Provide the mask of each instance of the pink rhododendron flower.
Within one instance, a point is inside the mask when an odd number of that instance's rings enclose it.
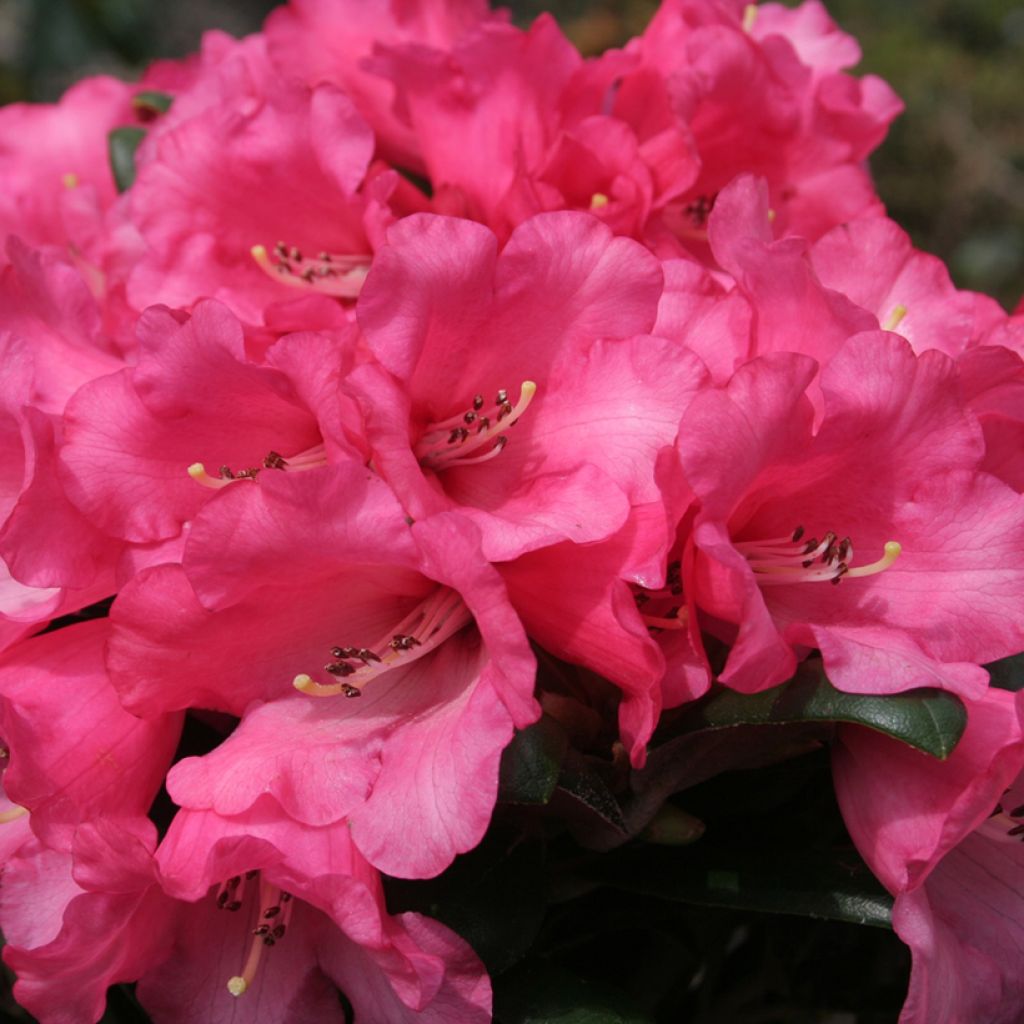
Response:
[[[348,820],[357,846],[376,867],[404,876],[431,876],[480,839],[496,799],[498,759],[515,726],[526,726],[540,712],[532,698],[534,661],[496,572],[482,560],[474,527],[451,513],[409,526],[387,487],[357,463],[233,484],[198,513],[185,548],[183,567],[159,566],[142,573],[121,592],[112,612],[116,634],[109,651],[112,671],[128,708],[147,714],[192,705],[246,713],[237,731],[211,755],[176,766],[169,783],[179,805],[240,815],[268,791],[296,821],[319,825]]]
[[[439,55],[448,51],[462,35],[483,22],[500,19],[501,12],[490,12],[484,0],[421,0],[413,4],[392,0],[377,0],[356,4],[339,4],[330,0],[300,0],[275,9],[267,20],[265,30],[270,56],[279,70],[291,76],[298,72],[311,87],[321,82],[330,82],[347,91],[372,127],[387,157],[416,170],[422,170],[421,141],[395,108],[394,89],[366,60],[381,47],[410,42],[419,50],[430,49]]]
[[[954,363],[937,351],[914,357],[905,341],[880,332],[853,337],[821,372],[826,415],[818,433],[811,435],[812,409],[804,394],[817,369],[808,359],[784,354],[757,359],[739,369],[726,388],[698,393],[683,417],[678,446],[681,468],[701,504],[692,529],[697,554],[692,577],[682,582],[695,603],[733,644],[721,681],[752,692],[789,678],[801,651],[820,648],[830,677],[840,688],[858,692],[891,692],[935,684],[978,696],[986,677],[976,665],[1018,651],[1024,640],[1013,610],[1021,569],[1019,531],[1024,527],[1019,495],[977,468],[985,449],[977,424],[963,415]]]
[[[175,117],[144,146],[128,213],[147,245],[128,282],[128,296],[138,310],[156,301],[186,307],[204,295],[220,298],[249,323],[261,323],[263,307],[313,290],[346,297],[357,293],[372,255],[376,226],[390,218],[385,203],[399,181],[393,171],[370,182],[366,176],[374,146],[374,136],[345,94],[327,83],[311,90],[280,78],[268,64],[261,39],[241,42],[197,78],[191,89],[200,95],[194,115]],[[176,98],[188,111],[190,93]]]
[[[653,326],[662,282],[657,262],[635,242],[616,238],[598,221],[580,213],[542,215],[521,226],[498,256],[494,236],[484,228],[452,219],[411,218],[394,229],[358,303],[358,316],[368,344],[382,366],[362,365],[348,380],[363,407],[374,464],[414,519],[455,507],[482,529],[484,555],[500,562],[566,539],[581,543],[605,539],[624,525],[630,507],[658,499],[653,467],[658,450],[674,440],[681,408],[703,381],[704,368],[694,357],[659,339],[636,336]]]
[[[234,477],[248,478],[263,470],[298,471],[351,451],[344,429],[345,416],[336,393],[338,373],[353,359],[352,329],[337,335],[293,335],[268,348],[261,363],[247,357],[242,325],[222,304],[208,300],[197,304],[191,316],[153,307],[139,319],[139,359],[137,365],[101,379],[80,390],[66,412],[66,440],[61,456],[67,493],[86,516],[110,534],[140,543],[173,538],[204,504]]]

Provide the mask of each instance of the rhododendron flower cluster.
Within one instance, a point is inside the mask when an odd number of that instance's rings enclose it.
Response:
[[[652,776],[659,735],[716,694],[761,695],[815,664],[839,695],[934,695],[966,716],[944,758],[850,720],[830,733],[835,789],[852,841],[894,900],[893,924],[914,955],[904,1023],[1017,1021],[1024,1009],[1019,953],[1024,932],[1024,708],[981,667],[1024,652],[1024,317],[962,290],[886,216],[865,162],[902,106],[883,80],[849,73],[860,52],[815,0],[791,7],[720,0],[665,0],[643,35],[596,58],[584,58],[548,15],[523,28],[478,0],[292,0],[247,39],[210,32],[193,58],[155,64],[138,83],[88,78],[57,103],[0,109],[0,558],[1,926],[16,999],[44,1024],[99,1021],[109,985],[129,982],[154,1022],[345,1020],[339,988],[361,1024],[490,1021],[491,980],[468,940],[430,916],[389,911],[384,878],[432,879],[481,842],[496,811],[504,751],[543,716],[637,793]],[[620,840],[639,835],[658,809],[635,803]],[[714,775],[691,750],[691,775]]]

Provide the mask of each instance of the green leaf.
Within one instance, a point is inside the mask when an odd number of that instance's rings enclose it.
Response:
[[[802,667],[794,679],[780,686],[749,696],[723,688],[697,709],[687,721],[688,730],[719,729],[751,725],[778,725],[818,722],[839,722],[860,725],[876,730],[940,759],[945,759],[952,753],[966,726],[966,709],[955,695],[936,689],[918,689],[885,696],[845,693],[834,688],[814,662]]]
[[[165,113],[170,109],[174,98],[169,94],[153,90],[142,90],[132,98],[132,106],[137,110],[145,114],[157,115]]]
[[[136,173],[135,156],[139,145],[146,134],[146,130],[135,126],[126,126],[112,130],[108,136],[108,153],[111,169],[117,189],[123,194],[134,182]]]
[[[586,872],[589,877],[621,890],[683,903],[831,919],[884,928],[891,927],[892,899],[852,849],[844,851],[810,851],[766,849],[754,842],[749,849],[725,850],[695,846],[686,848],[632,847],[607,856]]]
[[[500,829],[492,828],[481,844],[472,851],[457,858],[452,866],[437,878],[423,881],[385,879],[389,913],[416,911],[443,922],[468,942],[494,975],[520,961],[530,947],[541,925],[546,907],[546,890],[543,843],[511,837]]]
[[[1008,657],[984,666],[990,673],[991,685],[997,688],[1017,692],[1024,688],[1024,653]]]
[[[499,1024],[650,1024],[650,1018],[635,1008],[626,994],[609,986],[588,981],[568,971],[534,960],[497,980],[495,986],[495,1021]]]
[[[568,745],[566,734],[558,722],[545,715],[536,723],[518,732],[503,753],[500,767],[498,800],[505,802],[532,805],[542,805],[549,802],[557,784]]]
[[[618,833],[625,835],[626,825],[620,805],[606,782],[602,772],[607,766],[599,760],[571,750],[567,753],[558,781],[557,792],[562,798],[560,809],[571,817],[577,817],[570,808],[574,807],[585,815],[583,820],[594,819],[604,828],[609,826]],[[577,840],[582,838],[577,831]]]

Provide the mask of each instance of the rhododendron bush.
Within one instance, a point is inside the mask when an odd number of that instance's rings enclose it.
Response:
[[[910,951],[903,1024],[1017,1022],[1024,1016],[1024,670],[1024,316],[963,290],[887,216],[865,163],[902,104],[882,79],[850,73],[860,51],[820,5],[665,0],[640,37],[585,60],[548,15],[523,28],[477,0],[290,0],[247,39],[209,32],[193,57],[153,65],[138,83],[86,78],[55,104],[0,109],[0,572],[0,928],[16,1001],[43,1024],[95,1024],[112,993],[155,1022],[430,1022],[657,1021],[733,1019],[720,1000],[748,934],[727,916],[673,915],[676,905],[808,915],[893,929]]]

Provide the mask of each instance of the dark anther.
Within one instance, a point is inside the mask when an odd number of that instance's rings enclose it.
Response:
[[[280,940],[284,936],[286,928],[285,924],[279,924],[272,929],[272,934],[276,940]]]
[[[235,900],[226,903],[224,908],[228,911],[233,912],[238,911],[242,905],[241,901]]]
[[[298,248],[293,246],[290,250],[289,256],[292,260],[297,262],[301,262],[303,258],[301,252]]]
[[[368,665],[372,662],[380,663],[382,659],[373,651],[366,648],[361,648],[354,655]]]
[[[275,254],[276,254],[283,258],[287,256],[287,247],[283,241],[276,241],[274,248]]]
[[[472,404],[475,411],[479,411],[483,407],[484,403],[484,399],[482,395],[476,394],[474,397]]]
[[[389,647],[396,651],[400,651],[409,650],[416,646],[420,646],[421,642],[412,635],[396,634],[389,643]]]
[[[477,431],[478,434],[483,432],[488,429],[490,425],[490,421],[489,417],[485,416],[480,418],[479,425]]]
[[[642,592],[638,592],[634,597],[635,602],[638,607],[640,607],[649,602],[650,598],[649,594]]]
[[[467,411],[464,415],[463,419],[466,424],[471,424],[475,421],[477,417],[475,411]]]
[[[332,657],[341,659],[346,658],[352,658],[357,656],[357,649],[353,647],[348,646],[344,647],[332,647],[330,651]]]
[[[512,405],[505,401],[500,408],[497,417],[497,421],[500,422],[505,417],[512,413]]]
[[[492,450],[501,451],[508,443],[508,438],[503,435],[498,437]]]
[[[1024,835],[1024,824],[1020,824],[1015,826],[1008,830],[1007,835],[1012,836]]]
[[[331,260],[331,256],[327,251],[323,251],[318,254],[318,259],[322,262],[329,263]]]
[[[330,674],[343,677],[351,675],[356,671],[356,668],[347,662],[343,662],[328,663],[324,666],[324,670]]]
[[[253,929],[252,934],[257,936],[269,934],[270,930],[270,926],[265,924],[260,924],[257,928]]]
[[[276,944],[276,940],[272,936],[268,934],[263,939],[263,944],[268,947],[272,947]]]
[[[801,564],[804,568],[808,568],[813,565],[814,559],[808,559],[801,562]]]
[[[1009,816],[1016,818],[1020,817],[1024,817],[1024,804],[1014,809],[1009,812]]]
[[[308,283],[312,283],[316,275],[316,270],[312,267],[307,267],[300,276],[304,280]]]
[[[263,916],[264,919],[269,919],[275,917],[280,913],[281,909],[279,905],[274,905],[269,907],[264,911]]]
[[[837,556],[840,561],[845,561],[847,560],[852,549],[852,542],[849,537],[845,537],[838,546],[837,551]]]
[[[282,470],[286,468],[287,464],[286,460],[278,453],[274,451],[270,451],[263,459],[263,464],[264,468],[273,469],[278,469]]]
[[[348,684],[342,684],[342,693],[347,698],[355,698],[361,696],[361,690]]]
[[[818,539],[813,537],[806,542],[802,551],[803,554],[808,554],[816,548],[818,547]]]
[[[665,614],[665,618],[671,619],[675,619],[679,617],[680,607],[671,607]]]
[[[292,898],[292,896],[289,892],[282,891],[280,894],[280,902],[283,903],[289,902]]]
[[[216,901],[217,908],[223,909],[227,903],[229,898],[229,894],[227,891],[223,891],[218,894]]]
[[[794,530],[792,535],[791,540],[794,543],[798,542],[804,535],[804,527],[801,525]]]
[[[231,480],[235,478],[235,476],[231,469],[226,465],[222,465],[219,469],[219,474],[221,479]]]
[[[508,400],[508,395],[506,389],[500,389],[497,393],[495,401],[495,405],[502,406],[506,404]]]
[[[468,436],[468,431],[462,427],[455,427],[450,433],[447,443],[452,444],[464,441]]]
[[[233,876],[228,880],[227,885],[230,890],[235,890],[241,882],[241,876]]]

